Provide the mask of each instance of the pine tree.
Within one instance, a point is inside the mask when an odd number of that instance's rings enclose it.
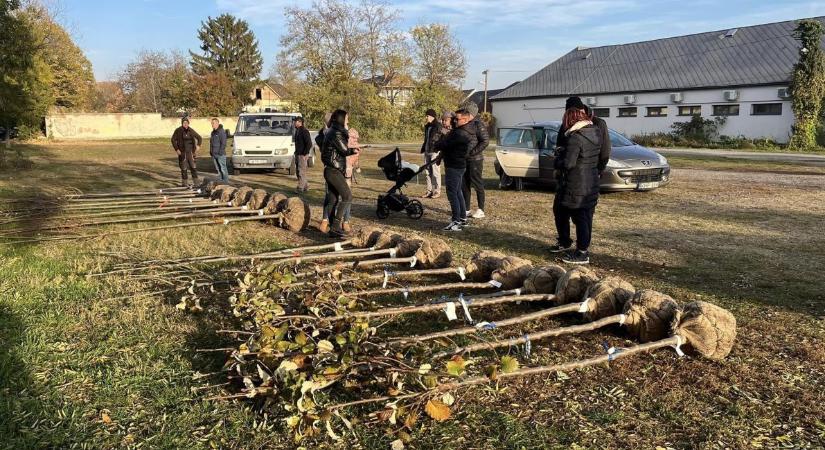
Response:
[[[190,51],[192,69],[197,74],[203,76],[212,73],[223,73],[232,81],[234,97],[243,102],[248,102],[250,93],[261,72],[263,62],[254,33],[250,29],[247,22],[228,14],[223,14],[216,18],[209,17],[201,26],[198,32],[198,37],[201,42],[202,56]]]

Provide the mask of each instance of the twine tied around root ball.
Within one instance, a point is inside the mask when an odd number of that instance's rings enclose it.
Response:
[[[532,269],[524,281],[524,289],[526,294],[554,293],[559,279],[567,272],[563,268],[557,265],[549,265]]]
[[[352,246],[356,248],[367,248],[373,246],[382,232],[380,228],[374,227],[361,227],[354,235],[351,240],[352,242]]]
[[[716,305],[701,301],[696,301],[686,305],[680,310],[676,312],[672,319],[672,333],[682,337],[686,342],[686,350],[711,360],[721,360],[728,356],[733,346],[736,336],[736,320],[732,313]]]
[[[626,304],[623,312],[626,316],[625,325],[629,333],[641,342],[649,342],[665,338],[670,334],[673,320],[679,309],[678,304],[668,295],[652,290],[639,290]]]
[[[223,196],[223,192],[228,189],[232,188],[232,186],[223,184],[221,185],[217,185],[211,190],[210,195],[210,199],[213,200],[220,200]]]
[[[484,282],[491,279],[493,272],[501,267],[502,260],[507,256],[499,252],[484,250],[473,255],[471,259],[465,267],[467,275],[471,280]]]
[[[586,293],[587,303],[587,310],[583,313],[587,321],[595,321],[613,315],[621,313],[624,309],[625,305],[632,299],[635,293],[635,288],[629,282],[617,277],[608,277],[598,282],[590,287]]]
[[[287,196],[279,191],[274,193],[270,194],[269,198],[264,208],[264,214],[276,214],[280,212],[286,205]]]
[[[513,256],[507,256],[499,261],[499,267],[492,272],[491,279],[501,283],[501,289],[513,289],[522,287],[525,281],[533,268],[532,263],[525,259]]]
[[[238,189],[234,187],[230,186],[225,187],[227,188],[222,189],[220,198],[219,200],[223,203],[227,203],[231,202],[234,197],[235,194]]]
[[[268,192],[262,189],[255,189],[252,193],[251,197],[248,203],[249,208],[254,210],[263,209],[266,205],[269,198]]]
[[[557,299],[557,303],[563,304],[583,301],[588,290],[591,286],[598,282],[598,278],[592,270],[582,267],[576,267],[566,272],[558,281],[555,294]]]
[[[233,206],[238,207],[246,205],[250,200],[254,190],[248,186],[242,186],[236,190],[231,201]]]

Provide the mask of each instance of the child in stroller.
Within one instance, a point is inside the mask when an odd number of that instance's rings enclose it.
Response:
[[[384,194],[378,195],[376,214],[379,219],[384,219],[388,217],[391,211],[405,211],[410,218],[417,219],[421,218],[424,212],[423,205],[419,200],[411,199],[402,193],[402,188],[406,183],[429,167],[432,163],[420,167],[403,161],[399,148],[395,148],[391,153],[379,159],[378,164],[389,181],[394,181],[395,185]]]

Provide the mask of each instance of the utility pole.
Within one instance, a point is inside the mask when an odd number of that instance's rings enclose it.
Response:
[[[488,87],[488,75],[489,71],[490,70],[486,69],[481,73],[484,75],[484,90],[483,109],[483,113],[487,114],[487,109]]]

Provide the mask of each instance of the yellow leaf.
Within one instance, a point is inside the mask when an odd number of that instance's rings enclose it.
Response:
[[[519,369],[519,363],[517,359],[513,357],[509,356],[503,356],[501,359],[501,369],[503,373],[509,373],[514,372]]]
[[[444,421],[450,418],[451,412],[450,408],[446,405],[440,401],[435,399],[430,399],[427,403],[425,407],[425,412],[432,418],[437,421]]]
[[[334,350],[334,346],[333,345],[330,341],[326,340],[320,340],[317,345],[318,353],[329,353],[333,351]]]
[[[112,420],[109,414],[105,412],[102,412],[101,417],[102,422],[106,424],[111,424],[112,422]]]
[[[391,450],[402,450],[406,447],[401,439],[397,439],[391,443]]]
[[[455,376],[460,376],[464,371],[466,363],[462,357],[457,355],[452,358],[451,360],[446,363],[446,369],[449,374]]]

